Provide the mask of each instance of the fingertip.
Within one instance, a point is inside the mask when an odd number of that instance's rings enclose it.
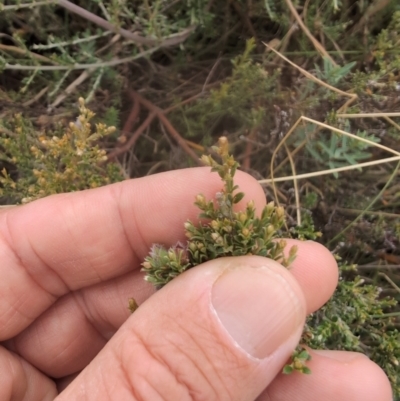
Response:
[[[330,350],[310,350],[312,357],[311,367],[315,367],[311,369],[325,370],[333,382],[333,379],[343,382],[343,386],[347,387],[347,393],[355,395],[351,398],[355,400],[372,401],[393,401],[393,396],[391,386],[387,376],[381,367],[367,357],[366,355],[359,352],[354,352]]]
[[[331,351],[325,350],[321,351],[309,350],[312,357],[308,364],[312,374],[308,375],[295,374],[289,375],[280,374],[257,401],[270,401],[291,399],[313,401],[335,401],[339,400],[354,401],[392,401],[393,397],[389,380],[381,368],[361,353],[341,351]]]
[[[298,247],[297,255],[292,267],[291,271],[301,286],[305,295],[308,307],[307,312],[311,313],[323,306],[327,302],[334,292],[338,282],[339,272],[337,263],[331,252],[324,246],[316,242],[312,241],[287,240],[288,245],[287,249],[294,245]]]

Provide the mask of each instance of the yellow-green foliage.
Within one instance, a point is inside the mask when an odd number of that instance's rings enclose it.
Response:
[[[396,317],[398,313],[394,312],[397,302],[394,298],[381,296],[381,288],[371,284],[367,284],[365,279],[355,275],[354,279],[345,278],[351,270],[356,271],[356,267],[343,263],[339,263],[341,275],[341,279],[335,293],[328,303],[319,310],[309,316],[303,337],[304,343],[314,349],[325,348],[355,351],[365,353],[374,361],[382,367],[389,378],[396,398],[400,396],[400,333],[396,327]]]
[[[238,186],[234,184],[234,176],[239,165],[229,152],[227,138],[222,136],[219,140],[219,146],[212,149],[221,157],[221,164],[211,156],[204,155],[202,159],[205,164],[211,167],[211,171],[217,172],[224,184],[222,190],[216,194],[216,200],[206,200],[204,196],[200,194],[196,197],[195,205],[201,210],[199,217],[207,221],[196,225],[189,221],[184,226],[188,241],[186,245],[180,243],[168,249],[156,243],[152,248],[150,254],[142,265],[146,274],[145,280],[160,288],[177,276],[187,270],[207,261],[226,256],[260,255],[278,261],[285,266],[289,266],[295,258],[297,246],[291,247],[287,256],[283,255],[287,242],[281,238],[281,230],[285,222],[285,213],[283,207],[276,207],[273,202],[268,203],[263,210],[260,218],[255,215],[254,201],[248,202],[245,210],[236,213],[233,209],[235,204],[239,203],[244,197],[244,193],[238,191]]]
[[[398,49],[400,38],[400,11],[394,12],[394,14],[388,28],[382,30],[378,37],[374,54],[378,63],[380,68],[379,72],[382,76],[389,73],[389,77],[392,82],[397,83],[396,78],[393,74],[396,70],[400,69],[400,57]]]
[[[1,131],[0,142],[0,159],[13,167],[2,169],[0,177],[0,195],[9,203],[25,203],[52,194],[77,191],[97,187],[121,180],[122,176],[118,167],[111,163],[106,164],[107,157],[105,151],[97,144],[100,139],[114,132],[115,128],[100,123],[93,126],[90,121],[94,117],[94,113],[86,108],[83,99],[79,99],[80,106],[79,108],[80,114],[75,122],[70,122],[67,128],[61,127],[55,132],[38,132],[29,121],[20,114],[16,115]]]

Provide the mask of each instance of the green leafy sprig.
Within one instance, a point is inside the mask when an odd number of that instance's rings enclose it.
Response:
[[[234,184],[234,176],[239,164],[229,153],[228,141],[226,137],[221,137],[217,146],[212,149],[221,157],[221,163],[217,161],[211,156],[203,156],[202,161],[221,177],[224,185],[220,192],[216,192],[215,199],[207,200],[202,194],[196,195],[195,204],[201,211],[199,215],[200,221],[197,225],[188,220],[184,226],[186,235],[188,239],[185,245],[180,243],[168,249],[160,245],[154,244],[149,255],[142,264],[145,274],[145,280],[160,288],[183,272],[206,261],[225,256],[258,255],[278,261],[283,265],[287,267],[292,263],[296,255],[297,247],[293,245],[286,256],[284,252],[287,242],[281,238],[281,229],[285,222],[285,216],[284,209],[270,201],[264,208],[259,218],[256,214],[253,200],[247,203],[245,210],[236,211],[234,207],[244,198],[244,192],[238,192],[238,186]]]

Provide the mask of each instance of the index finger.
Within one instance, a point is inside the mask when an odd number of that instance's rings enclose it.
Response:
[[[70,291],[89,286],[118,276],[138,267],[152,244],[157,243],[172,245],[180,240],[184,240],[183,223],[188,219],[196,221],[198,212],[193,203],[195,195],[202,193],[210,199],[222,188],[221,180],[207,168],[194,168],[164,173],[144,178],[126,181],[97,189],[48,197],[17,208],[7,209],[0,214],[0,333],[0,340],[12,337],[26,327],[58,298]],[[244,202],[253,199],[258,210],[266,203],[264,193],[254,178],[242,172],[237,172],[236,182],[246,194]]]

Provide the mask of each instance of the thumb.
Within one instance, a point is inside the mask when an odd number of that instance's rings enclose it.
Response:
[[[269,384],[280,371],[300,339],[306,312],[304,296],[297,282],[287,270],[272,260],[255,256],[245,256],[216,259],[192,269],[178,277],[143,303],[120,329],[92,362],[59,396],[57,400],[182,400],[227,400],[253,401]]]

